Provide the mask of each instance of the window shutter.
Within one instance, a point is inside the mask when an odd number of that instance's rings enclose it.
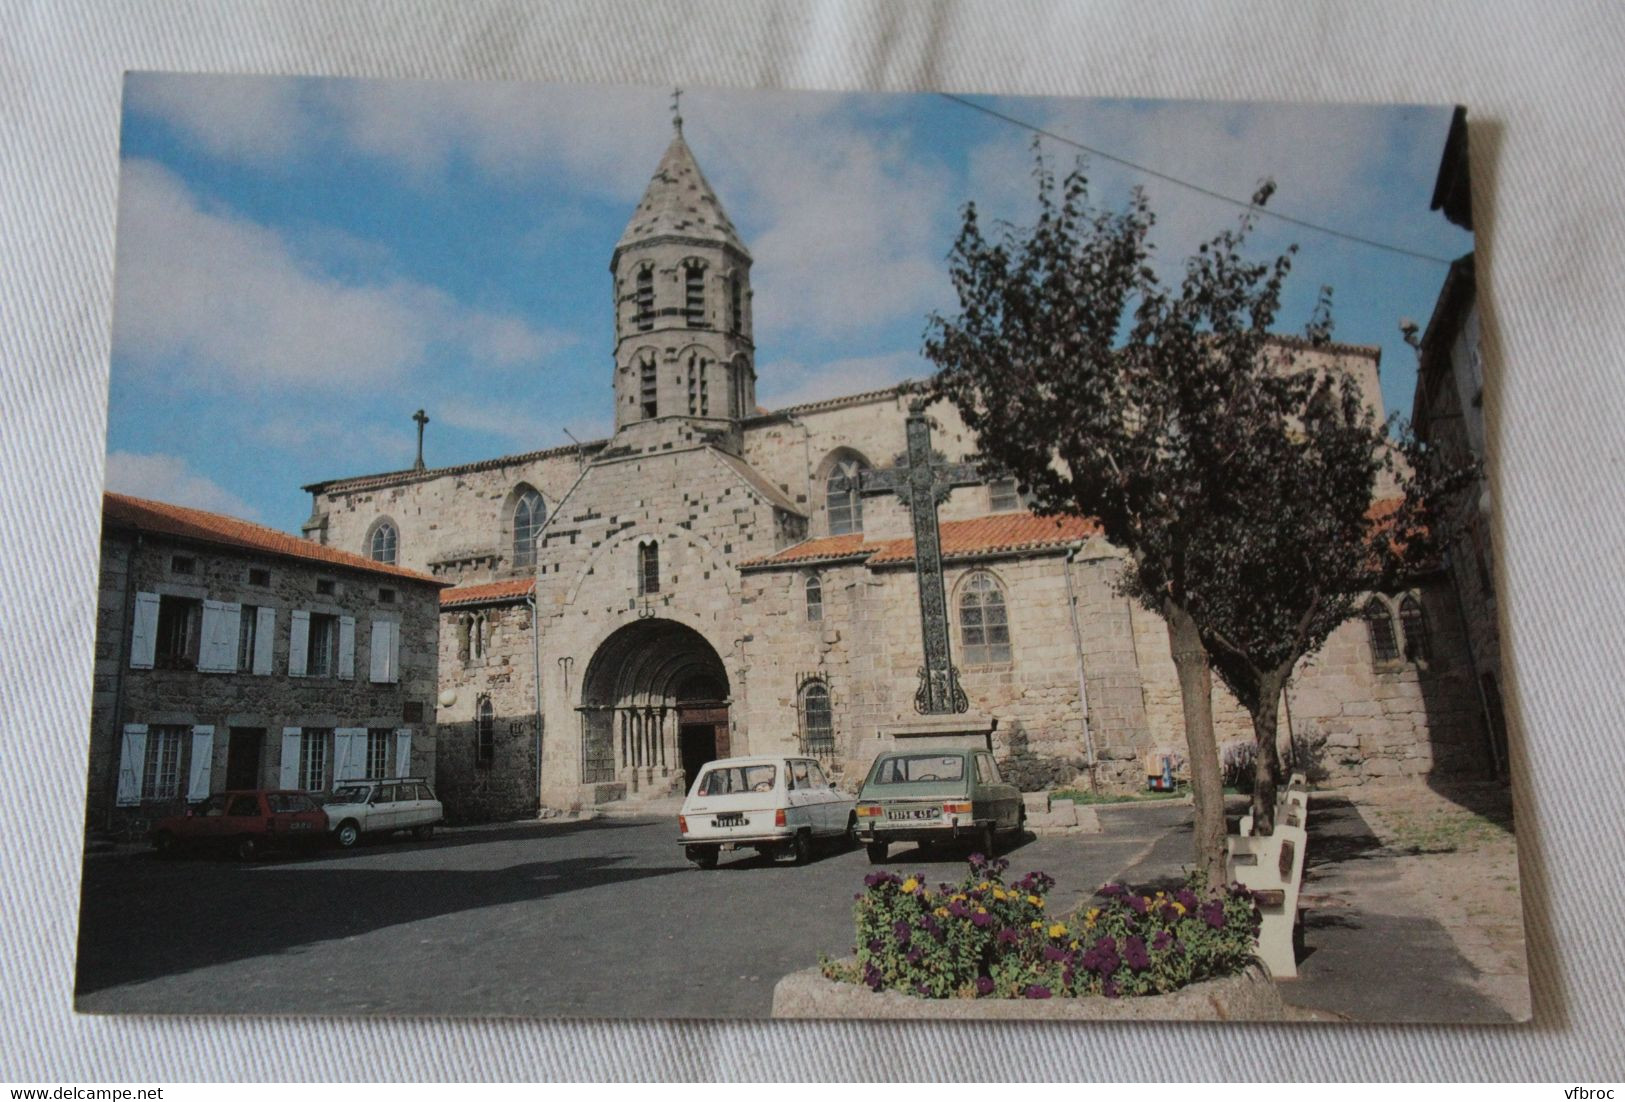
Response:
[[[241,604],[204,600],[203,605],[198,666],[200,672],[236,672],[236,645],[240,628]]]
[[[393,683],[399,681],[399,664],[400,634],[398,622],[390,622],[389,645],[389,660],[387,681]]]
[[[196,802],[206,799],[210,793],[213,752],[214,727],[206,725],[193,725],[192,736],[187,801]]]
[[[294,789],[298,788],[302,728],[296,727],[284,727],[280,762],[279,787],[286,789]]]
[[[288,672],[290,677],[306,677],[309,642],[310,611],[297,609],[291,613],[290,644]]]
[[[276,612],[274,608],[262,607],[257,610],[257,620],[252,661],[252,673],[256,675],[269,675],[272,671]]]
[[[338,676],[343,679],[353,679],[355,675],[355,618],[351,616],[341,616],[339,622],[339,635]]]
[[[365,777],[367,733],[366,728],[337,728],[334,737],[334,767],[333,780],[335,786],[344,781],[359,779]]]
[[[395,775],[399,777],[409,776],[411,765],[411,749],[412,733],[409,728],[399,728],[396,732],[396,746]]]
[[[140,803],[148,733],[148,727],[144,724],[125,724],[123,734],[118,775],[116,802],[118,806],[134,806]]]
[[[398,626],[394,621],[374,620],[371,624],[370,660],[369,678],[372,682],[379,683],[395,682],[398,678],[398,653],[399,639]]]
[[[131,639],[130,664],[132,668],[151,669],[154,664],[160,596],[156,593],[138,592],[135,599],[134,616]]]

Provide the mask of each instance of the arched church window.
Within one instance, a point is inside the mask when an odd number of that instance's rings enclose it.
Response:
[[[695,352],[691,352],[688,358],[687,365],[688,402],[690,415],[709,416],[709,361]]]
[[[867,466],[859,460],[853,459],[837,463],[830,473],[826,486],[826,504],[830,535],[839,535],[862,531],[863,524],[861,499],[859,494],[858,479]]]
[[[513,517],[513,562],[515,566],[531,566],[535,565],[538,534],[546,518],[546,507],[541,495],[533,488],[526,488],[520,495],[515,505]]]
[[[743,418],[750,415],[752,411],[747,408],[748,384],[748,364],[743,356],[738,356],[731,362],[730,375],[730,415],[736,418]]]
[[[653,328],[655,316],[654,305],[654,274],[652,266],[646,265],[637,270],[634,303],[634,321],[639,331],[648,331]]]
[[[1362,613],[1367,628],[1373,660],[1380,663],[1391,662],[1398,658],[1399,654],[1392,617],[1387,604],[1374,595],[1367,603]]]
[[[729,287],[730,305],[729,314],[731,335],[740,335],[743,331],[743,302],[742,285],[738,272],[732,272],[729,277]]]
[[[375,525],[370,537],[368,553],[370,558],[377,562],[394,565],[397,561],[398,543],[398,531],[391,522],[384,520]]]
[[[814,679],[803,686],[800,695],[799,707],[803,744],[803,752],[822,757],[832,756],[835,750],[831,701],[827,685],[821,680]]]
[[[640,596],[659,593],[660,588],[660,578],[658,544],[654,540],[638,544],[638,591]]]
[[[806,616],[807,622],[817,622],[822,620],[822,591],[820,578],[815,574],[807,576],[805,583]]]
[[[477,707],[475,751],[477,765],[490,766],[494,760],[495,721],[493,703],[489,697],[481,697]]]
[[[1424,611],[1421,604],[1414,595],[1407,595],[1402,601],[1399,607],[1399,618],[1404,644],[1406,658],[1413,662],[1426,662],[1430,657],[1430,644]]]
[[[640,381],[640,400],[643,417],[651,419],[658,416],[657,381],[656,363],[653,354],[649,354],[639,361]]]
[[[705,318],[704,265],[698,262],[690,262],[684,265],[685,279],[685,319],[688,327],[703,327]]]
[[[959,603],[959,620],[964,661],[968,665],[984,665],[1011,662],[1012,656],[1006,606],[1003,594],[996,580],[989,574],[982,572],[971,577],[962,590]]]

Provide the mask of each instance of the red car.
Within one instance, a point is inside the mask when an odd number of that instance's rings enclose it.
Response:
[[[327,836],[328,818],[308,792],[285,790],[249,790],[217,793],[183,815],[167,817],[156,822],[149,835],[153,847],[161,854],[171,853],[184,846],[223,849],[234,853],[240,860],[253,860],[266,849],[317,844]]]

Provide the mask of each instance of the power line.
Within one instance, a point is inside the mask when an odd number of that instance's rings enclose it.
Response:
[[[942,98],[1100,158],[1213,199],[1300,227],[1388,252],[1447,266],[1453,262],[1449,259],[1416,251],[1343,231],[1271,210],[1171,175],[1053,132],[950,93],[938,93]]]

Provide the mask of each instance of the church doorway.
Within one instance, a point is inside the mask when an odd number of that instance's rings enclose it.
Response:
[[[705,762],[730,754],[729,681],[717,651],[696,631],[673,621],[655,618],[628,624],[610,635],[594,655],[583,678],[580,711],[582,719],[582,783],[623,787],[626,793],[682,793]]]

